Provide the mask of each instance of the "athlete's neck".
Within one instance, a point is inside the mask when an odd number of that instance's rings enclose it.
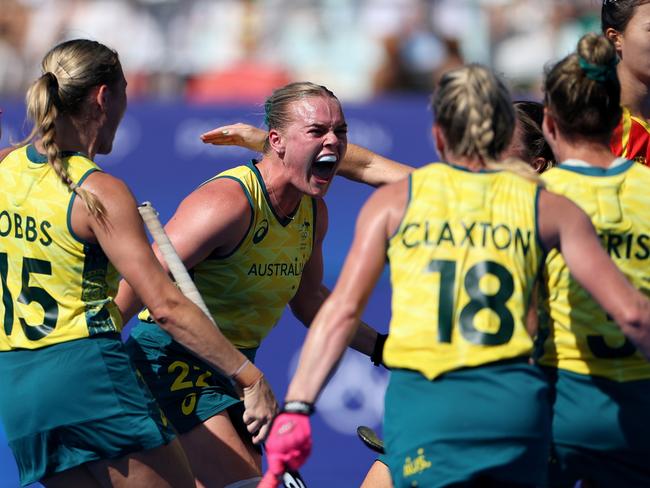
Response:
[[[650,119],[650,87],[631,73],[624,63],[620,63],[617,71],[621,86],[621,105],[627,107],[630,111],[632,115],[645,119]]]
[[[282,161],[275,161],[265,157],[256,165],[259,171],[270,198],[272,205],[277,214],[289,220],[299,204],[303,194],[293,186],[283,170]]]
[[[577,142],[564,140],[554,148],[554,152],[558,161],[565,161],[569,159],[575,159],[584,161],[595,167],[608,168],[617,157],[610,150],[608,143],[600,141],[592,141],[578,140]]]
[[[60,119],[55,123],[56,131],[56,144],[61,152],[77,152],[86,155],[89,159],[93,159],[97,152],[97,135],[93,130],[93,134],[85,131],[80,131],[69,119]],[[34,146],[39,153],[46,154],[45,148],[43,147],[42,140],[39,139],[34,142]]]
[[[478,172],[486,169],[486,164],[482,159],[478,158],[472,158],[449,155],[449,156],[446,160],[447,163],[455,166],[459,166],[465,168],[470,171],[474,172]]]

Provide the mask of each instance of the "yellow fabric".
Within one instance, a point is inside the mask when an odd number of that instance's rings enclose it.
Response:
[[[617,381],[626,381],[650,378],[650,364],[634,348],[617,326],[583,288],[573,279],[561,255],[553,250],[547,257],[542,306],[548,323],[542,323],[543,350],[539,362],[544,365],[556,367],[582,374],[601,376]],[[569,163],[545,172],[543,176],[549,189],[569,197],[589,215],[609,255],[636,287],[650,296],[650,223],[648,219],[650,168],[627,161],[607,171],[581,166],[573,166]]]
[[[251,224],[244,239],[233,253],[226,257],[210,256],[191,270],[192,276],[214,319],[226,337],[238,348],[256,348],[281,317],[285,307],[297,292],[303,269],[312,252],[315,222],[315,200],[304,195],[292,220],[281,218],[274,213],[266,189],[257,169],[252,165],[235,167],[220,174],[214,178],[230,178],[240,182],[251,204],[252,212]],[[139,318],[146,319],[149,313],[144,312]]]
[[[2,299],[0,303],[0,351],[22,348],[33,349],[111,331],[120,331],[121,317],[113,301],[119,276],[98,245],[83,242],[73,234],[69,224],[69,215],[75,195],[60,180],[43,156],[38,154],[32,146],[25,146],[10,153],[0,164],[0,178],[4,189],[0,194],[0,271]],[[64,161],[73,182],[80,184],[88,174],[99,169],[96,164],[81,154],[65,154]]]
[[[540,266],[543,254],[538,243],[536,228],[536,206],[538,186],[508,171],[474,173],[437,162],[417,170],[410,177],[410,201],[399,229],[389,242],[388,252],[393,293],[390,332],[384,351],[387,366],[417,370],[430,379],[452,370],[530,354],[532,350],[532,341],[525,328],[525,316],[533,282]]]

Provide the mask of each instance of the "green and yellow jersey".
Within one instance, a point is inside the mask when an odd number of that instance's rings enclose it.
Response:
[[[617,325],[572,277],[561,255],[553,249],[547,257],[542,289],[543,319],[540,324],[542,344],[540,364],[578,373],[605,377],[617,381],[625,381],[650,378],[650,363],[639,354]],[[542,175],[549,190],[569,197],[589,215],[606,251],[635,287],[650,297],[650,224],[646,211],[650,202],[646,192],[650,184],[650,169],[619,157],[608,169],[593,167],[582,161],[570,160]]]
[[[42,155],[30,145],[12,151],[0,164],[0,178],[6,191],[0,192],[0,279],[2,299],[0,303],[0,352],[15,349],[34,349],[112,331],[119,331],[122,325],[120,313],[113,301],[117,288],[119,276],[99,245],[86,242],[74,234],[70,223],[72,205],[76,195],[68,189]],[[63,161],[73,182],[81,184],[90,173],[99,169],[93,161],[78,153],[64,153]]]
[[[536,210],[539,186],[508,171],[486,171],[478,173],[436,162],[411,173],[409,203],[399,228],[389,241],[388,250],[393,294],[390,330],[384,353],[385,363],[391,367],[415,370],[432,379],[448,371],[529,355],[532,350],[532,341],[525,328],[525,316],[532,287],[544,256],[537,237]]]
[[[263,180],[256,166],[252,163],[231,169],[219,174],[214,178],[228,178],[238,182],[249,201],[251,209],[251,218],[248,230],[236,249],[226,256],[212,255],[190,270],[193,279],[215,321],[229,341],[239,348],[256,348],[281,317],[285,307],[297,292],[304,266],[311,256],[315,234],[316,200],[304,195],[294,214],[288,218],[279,217],[273,209]],[[146,311],[140,314],[140,319],[147,319],[148,315]]]

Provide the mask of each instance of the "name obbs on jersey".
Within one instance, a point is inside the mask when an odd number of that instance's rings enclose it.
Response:
[[[52,242],[52,238],[48,232],[52,225],[48,220],[37,221],[33,216],[10,212],[6,210],[0,211],[0,238],[7,237],[12,237],[18,239],[24,239],[29,242],[34,242],[38,241],[42,246],[49,246]]]

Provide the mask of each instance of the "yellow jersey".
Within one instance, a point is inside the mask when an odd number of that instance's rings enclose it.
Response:
[[[625,381],[650,378],[650,363],[639,354],[617,325],[572,277],[561,255],[554,250],[549,253],[543,278],[540,331],[541,347],[540,364],[579,373],[605,377],[617,381]],[[542,175],[549,190],[569,197],[589,215],[606,251],[635,287],[650,297],[650,222],[647,215],[650,200],[646,193],[650,185],[650,168],[619,158],[607,169],[593,167],[582,161],[570,160]]]
[[[0,352],[15,349],[34,349],[103,333],[119,331],[122,326],[121,316],[113,300],[116,292],[119,276],[99,245],[85,241],[73,233],[70,222],[72,205],[76,196],[59,178],[44,156],[38,153],[31,144],[12,151],[0,164],[0,178],[5,189],[0,195],[0,279],[2,298],[0,305]],[[73,182],[81,185],[89,174],[100,169],[95,163],[79,153],[64,153],[63,161]]]
[[[411,173],[409,202],[398,230],[389,240],[388,249],[392,287],[392,317],[384,354],[386,366],[416,370],[431,380],[449,371],[531,354],[533,343],[525,328],[525,318],[532,287],[543,260],[543,253],[537,235],[536,214],[539,186],[509,171],[489,171],[475,172],[441,163],[434,163]]]
[[[226,256],[211,255],[192,269],[190,273],[211,314],[226,338],[238,348],[256,348],[281,317],[285,307],[297,292],[304,266],[311,256],[314,240],[316,212],[316,200],[304,195],[294,214],[288,218],[279,217],[273,209],[265,184],[255,164],[251,163],[225,171],[213,178],[228,178],[238,182],[249,201],[251,209],[251,220],[246,234],[235,250]],[[149,313],[145,311],[139,317],[146,320]]]

